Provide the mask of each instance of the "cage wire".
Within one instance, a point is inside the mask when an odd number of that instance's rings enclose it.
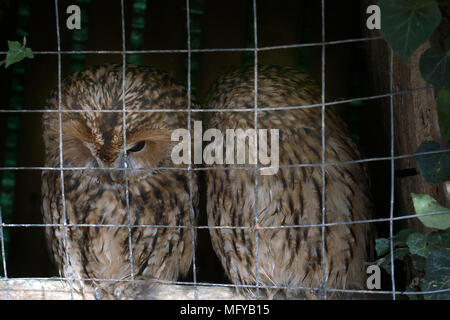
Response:
[[[325,59],[327,46],[339,44],[380,40],[380,37],[371,37],[330,41],[326,41],[325,0],[321,0],[321,42],[315,42],[270,46],[258,46],[258,35],[257,0],[252,0],[253,30],[253,47],[245,48],[199,48],[197,39],[193,49],[192,38],[190,0],[186,0],[186,49],[166,50],[146,50],[141,48],[142,43],[138,38],[145,25],[145,21],[133,24],[135,39],[131,43],[132,48],[128,51],[126,43],[125,2],[121,0],[121,25],[122,51],[96,50],[81,50],[85,48],[84,42],[87,37],[87,28],[84,33],[74,34],[74,50],[65,51],[61,50],[61,42],[58,0],[54,1],[57,51],[34,51],[35,55],[56,55],[58,63],[58,110],[32,109],[1,109],[0,113],[10,114],[58,112],[59,118],[59,150],[60,162],[59,167],[23,166],[5,166],[0,168],[3,173],[21,170],[59,170],[61,179],[63,224],[40,224],[10,223],[4,220],[0,209],[0,244],[2,260],[3,274],[0,279],[5,285],[1,290],[7,290],[7,297],[11,299],[9,282],[16,279],[8,276],[6,259],[5,238],[5,229],[20,227],[64,227],[64,241],[67,248],[67,228],[72,227],[93,227],[97,228],[114,227],[128,228],[128,239],[131,279],[80,279],[72,277],[55,277],[50,279],[69,282],[71,299],[74,299],[74,281],[122,281],[131,282],[135,299],[135,281],[133,271],[133,251],[131,239],[131,228],[186,228],[192,232],[192,247],[196,248],[195,230],[208,229],[231,229],[254,230],[256,245],[254,249],[256,258],[255,285],[249,285],[225,283],[197,282],[197,263],[195,249],[192,258],[192,269],[193,281],[157,281],[177,285],[188,285],[193,287],[195,299],[201,299],[197,289],[202,286],[241,288],[255,288],[257,297],[260,297],[259,289],[292,289],[313,290],[320,293],[322,299],[327,299],[327,292],[374,294],[390,294],[395,301],[398,295],[420,295],[450,291],[450,289],[417,292],[397,291],[395,285],[395,274],[393,238],[394,222],[424,216],[449,213],[449,210],[419,214],[412,214],[394,217],[394,182],[395,160],[417,156],[449,152],[450,150],[430,151],[411,154],[394,155],[394,97],[418,91],[431,90],[432,86],[394,92],[393,80],[394,68],[394,52],[390,49],[389,79],[389,93],[327,102],[325,98],[325,74],[326,68]],[[126,155],[126,112],[183,112],[187,114],[187,129],[191,131],[191,113],[226,112],[254,112],[254,129],[258,128],[258,111],[291,110],[321,107],[321,163],[280,165],[276,168],[320,167],[322,178],[321,224],[302,224],[259,227],[255,230],[251,227],[239,226],[212,226],[194,225],[194,210],[192,194],[192,175],[194,171],[219,170],[229,170],[229,168],[206,167],[202,168],[191,166],[191,140],[189,139],[188,156],[189,164],[187,168],[164,167],[133,169],[134,170],[180,170],[188,172],[189,182],[190,226],[148,225],[135,225],[131,223],[128,182],[128,168],[118,169],[124,171],[125,177],[126,211],[129,223],[123,224],[72,224],[67,222],[64,186],[64,172],[72,170],[84,170],[84,167],[65,167],[63,163],[62,116],[64,112],[115,112],[123,114],[123,126],[124,151]],[[123,67],[122,93],[125,97],[125,77],[127,63],[140,63],[140,55],[156,53],[183,53],[187,55],[186,78],[187,110],[173,109],[133,110],[125,107],[125,99],[122,99],[122,110],[63,110],[61,104],[61,59],[63,55],[71,55],[76,64],[73,70],[80,70],[84,67],[86,54],[121,54]],[[326,284],[325,243],[325,228],[338,225],[389,222],[391,283],[391,290],[356,290],[328,288]],[[325,156],[325,116],[327,107],[338,104],[358,102],[389,97],[390,109],[390,155],[385,157],[374,157],[342,162],[327,162]],[[322,273],[322,285],[317,288],[297,286],[271,286],[259,284],[258,276],[258,230],[271,229],[304,228],[317,227],[321,227]],[[329,166],[374,162],[375,161],[390,161],[390,195],[389,218],[380,218],[354,221],[326,222],[325,205],[326,194],[325,183],[325,168]],[[321,46],[321,103],[303,106],[282,106],[258,108],[258,52],[270,50],[316,47]],[[191,96],[193,90],[192,77],[192,53],[207,52],[232,52],[232,50],[246,54],[245,64],[251,64],[249,54],[253,54],[254,76],[254,108],[210,109],[192,109]],[[258,172],[262,170],[257,163],[253,166],[234,168],[232,170],[246,170],[255,172],[255,203],[258,204]],[[133,15],[139,18],[145,10],[145,1],[138,1],[133,10]],[[258,208],[256,204],[254,223],[258,225]],[[255,136],[255,158],[257,158],[258,141]],[[24,280],[46,280],[50,278],[24,278]],[[86,8],[91,1],[85,0],[80,3]],[[109,168],[95,168],[99,170],[118,170]],[[69,262],[69,251],[65,250],[66,258]],[[202,14],[202,10],[197,10],[195,14]],[[1,56],[8,52],[0,52]],[[275,167],[263,167],[269,169]]]

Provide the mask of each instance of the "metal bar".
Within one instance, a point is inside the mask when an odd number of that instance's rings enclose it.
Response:
[[[334,101],[324,103],[325,106],[329,106],[350,103],[360,101],[371,100],[412,93],[425,90],[434,90],[434,87],[424,87],[420,88],[417,88],[396,92],[371,96],[354,98]],[[317,103],[315,104],[300,106],[260,107],[259,110],[262,111],[292,110],[300,109],[306,109],[318,107],[322,107],[323,103]],[[254,112],[253,108],[230,108],[228,109],[191,109],[191,112],[201,113],[206,112]],[[13,110],[9,109],[0,109],[0,113],[54,113],[59,112],[58,110],[48,109],[38,109],[34,110],[28,109]],[[137,110],[129,109],[124,111],[127,113],[133,113],[164,112],[168,113],[173,112],[188,112],[188,109],[155,109]],[[62,113],[81,113],[85,112],[108,113],[123,113],[123,110],[108,110],[92,109],[82,110],[73,109],[71,110],[61,110]]]
[[[191,139],[188,139],[188,164],[189,192],[190,215],[192,250],[193,277],[194,285],[194,295],[195,299],[198,299],[197,280],[196,256],[195,249],[196,248],[195,241],[195,229],[194,225],[195,219],[195,214],[193,206],[193,196],[192,192],[193,186],[192,180],[193,180],[191,161],[192,157],[192,152]],[[187,66],[187,98],[188,110],[187,118],[188,132],[191,133],[191,66],[191,40],[190,17],[190,11],[189,0],[186,0],[186,10],[187,32],[187,46],[188,50],[187,53],[188,57]]]
[[[256,0],[253,0],[253,20],[254,56],[254,109],[253,107],[254,115],[254,146],[254,154],[255,164],[254,168],[255,180],[255,185],[254,189],[255,195],[254,214],[255,216],[254,220],[255,224],[254,230],[255,236],[255,258],[256,262],[255,267],[256,299],[260,299],[259,280],[259,234],[259,224],[258,217],[259,213],[258,192],[258,137],[257,133],[258,127],[258,50],[257,11]]]
[[[170,53],[187,53],[188,49],[177,49],[173,50],[163,49],[158,50],[127,50],[123,51],[113,50],[110,51],[106,50],[78,50],[56,51],[33,51],[33,54],[39,55],[46,54],[55,54],[53,55],[62,54],[121,54],[124,52],[127,54],[137,54]],[[286,45],[262,47],[256,48],[256,51],[262,51],[286,49],[294,48],[309,47],[328,45],[336,45],[348,43],[369,41],[382,40],[382,37],[365,37],[367,38],[348,39],[325,42],[303,43]],[[255,48],[204,48],[202,49],[191,49],[190,51],[193,53],[212,52],[255,51]],[[6,55],[8,51],[0,51],[0,55]]]
[[[325,175],[326,177],[325,166],[326,147],[325,140],[325,134],[326,130],[325,125],[325,113],[326,109],[325,102],[326,100],[325,95],[326,85],[325,87],[326,67],[326,46],[322,44],[321,61],[321,165],[321,190],[321,219],[322,223],[321,230],[321,244],[322,266],[322,288],[323,300],[327,300],[327,267],[326,265],[325,234],[326,208],[325,202],[326,200],[326,182]],[[321,0],[321,13],[322,31],[321,29],[322,42],[325,42],[325,1]]]
[[[59,165],[61,184],[62,207],[63,209],[63,223],[65,227],[67,224],[67,214],[65,196],[64,176],[63,165],[63,150],[62,127],[62,99],[61,84],[62,80],[61,71],[62,68],[61,63],[61,54],[59,53],[61,49],[60,33],[58,0],[55,0],[56,32],[57,38],[58,60],[58,101],[59,141]],[[68,235],[67,228],[64,228],[63,232],[64,236],[64,240],[65,254],[66,264],[71,274],[73,271],[71,265],[69,252],[68,241]],[[71,280],[70,283],[71,298],[73,301],[73,284]]]
[[[121,0],[121,16],[122,38],[122,106],[123,132],[123,150],[126,160],[127,156],[126,116],[126,98],[125,100],[126,92],[126,56],[127,58],[126,49],[126,43],[125,20],[125,9],[124,0]],[[125,183],[126,212],[128,219],[128,237],[130,274],[132,282],[132,294],[134,299],[136,299],[134,272],[134,267],[132,238],[131,227],[132,222],[131,218],[129,198],[129,189],[128,170],[127,161],[124,161],[125,171],[124,169]],[[121,294],[115,292],[116,298],[120,298],[117,294]]]
[[[393,95],[390,98],[390,149],[390,154],[391,158],[390,162],[391,168],[390,205],[390,219],[389,223],[390,245],[390,253],[391,273],[392,295],[393,300],[396,300],[395,286],[394,263],[394,253],[393,234],[393,230],[394,198],[395,168],[394,159],[394,106]],[[393,71],[394,53],[392,49],[390,49],[390,91],[394,90],[393,89]]]

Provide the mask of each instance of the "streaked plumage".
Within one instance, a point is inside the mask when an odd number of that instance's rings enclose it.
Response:
[[[183,112],[128,112],[126,118],[127,162],[124,157],[123,138],[123,113],[101,112],[64,112],[62,116],[63,157],[65,168],[88,167],[84,170],[64,170],[64,182],[67,224],[92,224],[121,226],[72,226],[67,228],[67,247],[64,240],[64,227],[47,227],[46,232],[49,245],[62,276],[77,279],[108,279],[131,280],[128,224],[133,225],[190,226],[195,223],[196,213],[191,220],[188,173],[181,170],[138,170],[142,168],[174,167],[170,155],[173,143],[170,138],[174,128],[187,128],[187,114]],[[144,284],[136,287],[136,292],[149,289],[151,279],[174,280],[187,273],[190,267],[193,252],[190,228],[160,228],[139,226],[130,228],[133,257],[133,271],[135,280],[142,280]],[[122,66],[106,65],[73,74],[62,82],[62,110],[122,110]],[[148,68],[128,65],[126,69],[126,86],[125,101],[127,110],[187,109],[186,89],[176,84],[164,73]],[[45,170],[42,175],[42,206],[45,224],[64,224],[60,170]],[[43,134],[46,151],[46,166],[59,168],[59,124],[58,113],[45,113],[43,117]],[[131,297],[131,287],[128,282],[92,281],[94,285],[102,290],[105,297]],[[131,170],[128,175],[129,197],[129,215],[127,209],[124,171],[94,170],[98,168],[124,168],[125,161]],[[54,90],[47,104],[48,109],[58,109],[58,91]],[[198,199],[195,173],[193,173],[192,198],[195,212]]]
[[[258,279],[260,285],[318,287],[322,285],[322,236],[321,227],[264,229],[260,227],[320,224],[322,220],[321,129],[321,107],[290,110],[262,111],[267,107],[303,106],[321,103],[320,89],[305,75],[291,68],[259,66],[258,74],[258,129],[280,129],[280,165],[304,164],[320,164],[313,166],[280,168],[276,175],[258,175],[258,226],[255,228],[255,179],[254,171],[242,170],[207,170],[207,206],[209,226],[228,226],[249,227],[249,229],[210,229],[213,246],[230,280],[236,284],[255,285],[256,253],[255,229],[259,230],[258,249]],[[329,226],[325,228],[325,253],[327,288],[344,289],[364,289],[366,276],[364,264],[367,260],[367,249],[370,238],[370,226],[366,223]],[[330,223],[370,219],[372,208],[369,193],[368,179],[363,164],[326,166],[325,201],[325,222]],[[212,88],[205,104],[206,109],[254,108],[254,68],[248,68],[229,73],[220,77]],[[340,162],[360,159],[356,145],[351,139],[345,125],[332,107],[326,107],[326,162]],[[254,128],[254,112],[217,112],[210,116],[208,127],[221,130]],[[317,292],[306,290],[283,290],[267,289],[267,297],[317,298]],[[246,289],[248,296],[254,296],[255,290]],[[218,165],[233,168],[242,167],[242,165]],[[333,296],[334,292],[328,291],[328,297]]]

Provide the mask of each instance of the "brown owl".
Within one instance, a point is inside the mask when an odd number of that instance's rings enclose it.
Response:
[[[258,129],[278,129],[279,167],[270,174],[258,171],[257,201],[255,201],[255,171],[248,155],[244,164],[226,162],[215,169],[207,171],[207,203],[208,225],[213,227],[228,226],[229,228],[209,228],[213,246],[229,278],[234,284],[256,286],[256,277],[260,286],[281,286],[285,289],[266,288],[260,290],[260,294],[270,298],[318,298],[322,296],[321,290],[303,290],[298,288],[322,288],[324,277],[328,289],[365,289],[367,250],[370,240],[370,228],[368,223],[352,224],[347,222],[369,219],[372,211],[368,178],[362,164],[325,165],[325,223],[339,223],[324,228],[324,257],[322,249],[322,224],[322,171],[321,108],[314,107],[286,110],[263,110],[267,108],[321,104],[320,89],[305,75],[288,67],[258,66]],[[229,73],[220,77],[213,86],[205,104],[206,108],[217,109],[254,108],[254,67]],[[325,163],[344,162],[360,158],[356,146],[350,137],[345,125],[332,108],[327,106],[325,121]],[[254,112],[234,112],[211,113],[208,126],[222,131],[255,128]],[[267,138],[265,145],[260,139],[257,148],[268,153],[271,139]],[[235,149],[225,151],[237,152],[238,138],[235,143],[226,142],[226,147]],[[244,291],[252,298],[255,294],[255,290],[247,287]],[[343,297],[334,291],[329,290],[327,297]],[[255,208],[258,213],[258,225],[255,219]],[[255,152],[247,146],[246,152]],[[258,261],[256,261],[256,244],[258,251]],[[251,140],[244,136],[244,142]]]
[[[125,96],[122,95],[123,68],[119,65],[106,65],[75,73],[62,82],[61,91],[62,125],[63,173],[64,197],[60,170],[45,170],[42,175],[42,208],[45,224],[64,224],[65,214],[68,227],[52,226],[45,229],[49,245],[62,276],[76,280],[92,279],[92,283],[104,297],[116,297],[131,298],[150,287],[152,280],[175,280],[189,271],[193,253],[191,226],[195,225],[198,197],[195,172],[190,183],[188,171],[182,169],[162,170],[148,168],[175,168],[170,156],[172,147],[171,134],[174,129],[187,127],[187,112],[151,112],[156,109],[188,109],[186,89],[174,83],[166,74],[147,67],[126,66]],[[43,115],[43,135],[46,153],[45,165],[52,168],[60,168],[59,147],[59,113],[51,112]],[[47,103],[49,109],[58,109],[58,91],[54,90]],[[124,142],[123,99],[125,99],[126,117],[126,146]],[[132,287],[129,281],[133,279],[139,284]],[[70,110],[87,110],[80,112],[70,112]]]

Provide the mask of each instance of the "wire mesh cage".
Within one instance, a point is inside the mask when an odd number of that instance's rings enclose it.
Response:
[[[418,276],[410,260],[399,261],[395,245],[396,233],[406,227],[427,231],[418,221],[410,197],[410,192],[430,194],[441,203],[449,204],[444,183],[430,185],[417,172],[414,158],[419,155],[448,154],[450,150],[415,152],[421,141],[430,140],[442,141],[435,99],[435,90],[414,73],[421,53],[441,36],[423,46],[408,65],[404,65],[376,31],[366,29],[366,8],[375,1],[362,1],[356,5],[332,1],[258,0],[209,1],[79,0],[74,3],[65,0],[39,1],[2,1],[0,23],[3,30],[0,47],[2,60],[8,53],[7,40],[26,38],[26,45],[33,49],[33,57],[1,71],[2,94],[1,99],[0,233],[2,262],[0,284],[0,299],[83,299],[106,298],[98,287],[99,283],[126,283],[131,292],[113,291],[114,298],[191,299],[218,299],[267,298],[270,290],[293,290],[314,293],[305,298],[340,298],[399,299],[450,292],[448,285],[432,290],[411,291],[409,283]],[[249,223],[215,224],[208,219],[208,191],[209,172],[237,171],[236,167],[194,165],[195,142],[189,140],[186,166],[161,165],[139,169],[155,172],[173,171],[186,176],[179,184],[185,183],[186,223],[136,223],[131,203],[135,200],[128,180],[134,168],[120,167],[125,179],[120,183],[123,193],[123,222],[110,224],[86,218],[77,222],[70,219],[72,206],[67,204],[66,191],[77,187],[66,181],[72,171],[90,175],[84,166],[66,165],[63,121],[72,114],[81,113],[117,114],[123,155],[141,150],[144,146],[127,147],[128,122],[133,114],[170,114],[170,119],[181,118],[193,138],[196,121],[230,113],[238,120],[247,116],[257,133],[263,115],[271,112],[281,118],[280,129],[288,127],[283,119],[309,109],[317,111],[317,143],[311,150],[319,161],[287,161],[276,166],[280,170],[296,170],[317,175],[318,220],[311,222],[299,216],[290,222],[261,225],[263,209],[253,204]],[[305,230],[317,230],[317,263],[313,271],[318,274],[320,286],[294,285],[287,280],[268,283],[261,277],[261,261],[269,256],[260,245],[269,232],[291,232],[299,235]],[[374,233],[362,250],[367,250],[362,278],[368,279],[367,266],[383,264],[380,285],[375,288],[346,286],[330,287],[327,280],[333,267],[327,259],[329,230],[352,225],[370,226]],[[121,83],[115,108],[66,108],[66,77],[94,66],[116,64]],[[144,242],[145,248],[171,230],[189,239],[183,245],[192,248],[186,275],[169,280],[156,276],[143,279],[133,263],[142,258],[135,255],[136,242]],[[175,106],[136,108],[127,102],[129,72],[136,66],[150,66],[158,68],[183,85],[183,109]],[[344,175],[351,176],[352,168],[366,165],[371,184],[352,190],[356,194],[367,187],[370,193],[373,214],[342,220],[333,220],[327,205],[334,201],[348,201],[334,197],[328,174],[337,168],[346,168]],[[124,254],[128,272],[120,277],[83,277],[87,268],[103,268],[101,263],[88,266],[87,257],[74,258],[75,246],[90,247],[95,245],[86,241],[70,242],[77,230],[109,230],[99,236],[113,242],[115,230],[125,230],[124,252],[109,252],[110,262]],[[308,74],[319,90],[313,102],[300,105],[266,104],[263,98],[264,65],[277,65],[276,70],[295,70]],[[211,239],[214,231],[250,234],[256,246],[247,249],[255,260],[255,271],[250,282],[234,280],[223,268],[232,268],[219,257]],[[208,109],[208,92],[218,76],[232,67],[240,67],[250,71],[251,85],[248,90],[252,104]],[[345,123],[352,141],[350,149],[361,150],[361,156],[342,161],[327,160],[329,136],[335,128],[327,128],[329,114],[337,114]],[[46,174],[54,177],[54,187],[60,191],[57,220],[45,221],[40,210],[47,198],[58,191],[41,192],[41,180]],[[247,200],[257,204],[265,183],[272,178],[259,175],[268,168],[255,163],[238,168],[253,179]],[[45,240],[45,231],[59,233],[64,253],[58,252],[60,261],[83,260],[84,273],[67,266],[58,269]],[[53,117],[57,149],[52,151],[58,159],[54,166],[45,165],[45,149],[42,137],[41,118]],[[388,239],[384,260],[375,257],[375,238]],[[141,297],[137,288],[150,282],[160,284],[147,296]],[[154,230],[153,238],[141,241],[136,230]],[[54,87],[55,109],[50,109],[46,99]],[[247,151],[257,159],[261,148],[257,142]],[[219,189],[240,188],[231,181],[221,181]],[[85,200],[86,216],[96,205],[80,196],[80,203]],[[79,27],[71,27],[73,14],[79,9]],[[433,211],[421,215],[448,214],[449,210]],[[300,243],[312,243],[308,231]],[[166,240],[168,256],[172,251],[172,240]],[[107,171],[112,169],[99,166],[94,170]],[[157,193],[155,202],[164,197]],[[180,195],[170,190],[172,198]],[[311,182],[305,178],[304,186]]]

